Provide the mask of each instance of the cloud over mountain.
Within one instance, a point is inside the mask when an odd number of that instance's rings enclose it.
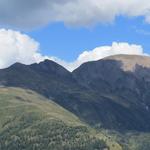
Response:
[[[20,62],[25,64],[29,64],[40,61],[41,60],[44,58],[39,52],[39,43],[37,42],[33,39],[28,36],[17,31],[10,30],[0,29],[0,68],[4,68],[9,66],[16,62]]]
[[[52,22],[63,22],[68,25],[71,26],[88,26],[99,23],[108,23],[113,21],[118,16],[124,16],[133,17],[142,16],[146,19],[144,20],[150,23],[150,5],[149,0],[128,0],[124,1],[118,0],[104,0],[106,1],[100,0],[60,0],[62,1],[56,0],[25,0],[27,1],[21,0],[0,0],[0,18],[1,26],[5,25],[6,26],[10,27],[12,26],[22,28],[32,28],[42,26]]]
[[[94,49],[85,51],[81,54],[79,56],[75,61],[71,62],[67,62],[56,57],[48,56],[43,56],[40,52],[40,43],[39,43],[27,35],[17,31],[12,30],[0,29],[0,68],[4,68],[9,66],[16,62],[18,62],[26,64],[31,64],[31,63],[43,61],[45,59],[49,59],[54,61],[60,64],[66,68],[71,71],[73,70],[82,64],[82,63],[95,60],[98,60],[111,55],[122,54],[129,54],[144,55],[143,49],[142,46],[133,44],[123,43],[118,43],[114,42],[111,46],[101,46]]]
[[[71,63],[67,63],[62,61],[60,61],[56,59],[56,63],[57,62],[64,66],[68,69],[72,71],[73,70],[78,67],[82,64],[89,61],[95,61],[103,58],[108,56],[120,54],[137,55],[145,55],[142,46],[134,44],[130,44],[122,42],[118,43],[117,42],[113,42],[111,46],[101,46],[94,49],[93,50],[85,51],[78,56],[77,60]]]

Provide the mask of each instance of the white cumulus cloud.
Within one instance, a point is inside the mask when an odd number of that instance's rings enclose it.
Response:
[[[54,60],[61,64],[69,70],[71,71],[75,69],[81,65],[82,64],[89,61],[95,61],[103,58],[108,56],[121,54],[136,55],[145,55],[143,49],[141,45],[131,44],[121,42],[123,43],[121,43],[113,42],[111,46],[101,46],[94,49],[93,50],[85,51],[81,54],[78,56],[77,60],[76,60],[73,62],[69,63],[56,59]]]
[[[58,63],[66,68],[71,71],[75,69],[85,62],[98,60],[111,55],[124,54],[145,55],[142,46],[134,44],[122,43],[113,42],[111,46],[101,46],[94,49],[85,51],[81,54],[78,57],[75,61],[71,62],[67,62],[56,57],[48,56],[43,56],[40,51],[40,44],[36,41],[27,35],[21,33],[17,31],[12,30],[0,29],[0,68],[5,68],[11,65],[16,62],[19,62],[25,64],[38,63],[44,60],[45,59],[49,59],[54,61]]]
[[[37,42],[33,39],[28,36],[17,31],[2,29],[0,29],[0,68],[4,68],[7,67],[12,64],[16,62],[20,62],[26,64],[30,64],[34,62],[39,62],[37,61],[43,60],[43,56],[39,53],[39,43]]]

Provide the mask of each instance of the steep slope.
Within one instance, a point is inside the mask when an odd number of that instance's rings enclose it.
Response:
[[[118,55],[119,56],[114,56],[103,59],[98,61],[85,63],[78,68],[73,73],[75,77],[78,81],[80,83],[84,86],[88,88],[95,93],[92,100],[89,104],[91,105],[90,113],[94,116],[98,116],[97,118],[93,118],[94,124],[102,123],[102,126],[112,129],[111,128],[123,130],[127,130],[150,131],[150,109],[149,111],[150,103],[150,95],[149,91],[150,87],[150,69],[147,67],[150,66],[150,57],[140,56]],[[94,112],[92,108],[93,108],[94,106]],[[87,119],[90,120],[90,118]]]
[[[0,88],[0,150],[9,150],[20,149],[31,150],[35,149],[42,150],[74,150],[78,149],[83,150],[94,150],[98,149],[102,150],[108,148],[105,142],[95,135],[87,126],[80,122],[78,118],[53,102],[48,100],[32,91],[14,88]]]

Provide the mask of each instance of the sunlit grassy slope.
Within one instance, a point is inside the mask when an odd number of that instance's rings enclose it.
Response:
[[[100,150],[107,149],[109,144],[103,140],[102,141],[100,136],[96,136],[94,132],[90,128],[85,125],[75,116],[71,113],[67,111],[53,102],[48,100],[32,91],[15,88],[0,88],[0,150],[32,150],[36,149],[41,150]]]

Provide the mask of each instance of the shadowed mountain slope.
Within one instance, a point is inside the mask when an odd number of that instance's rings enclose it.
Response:
[[[149,122],[150,124],[150,109],[149,111],[150,103],[150,96],[149,92],[150,84],[150,69],[146,67],[150,66],[150,58],[143,56],[139,56],[117,55],[119,56],[114,56],[103,59],[98,61],[85,63],[78,68],[73,73],[79,83],[92,90],[97,94],[98,98],[94,98],[95,100],[93,105],[97,111],[99,118],[105,127],[111,128],[112,126],[115,128],[137,130],[141,130],[145,131],[150,129]],[[132,71],[127,71],[126,69],[130,70]]]

